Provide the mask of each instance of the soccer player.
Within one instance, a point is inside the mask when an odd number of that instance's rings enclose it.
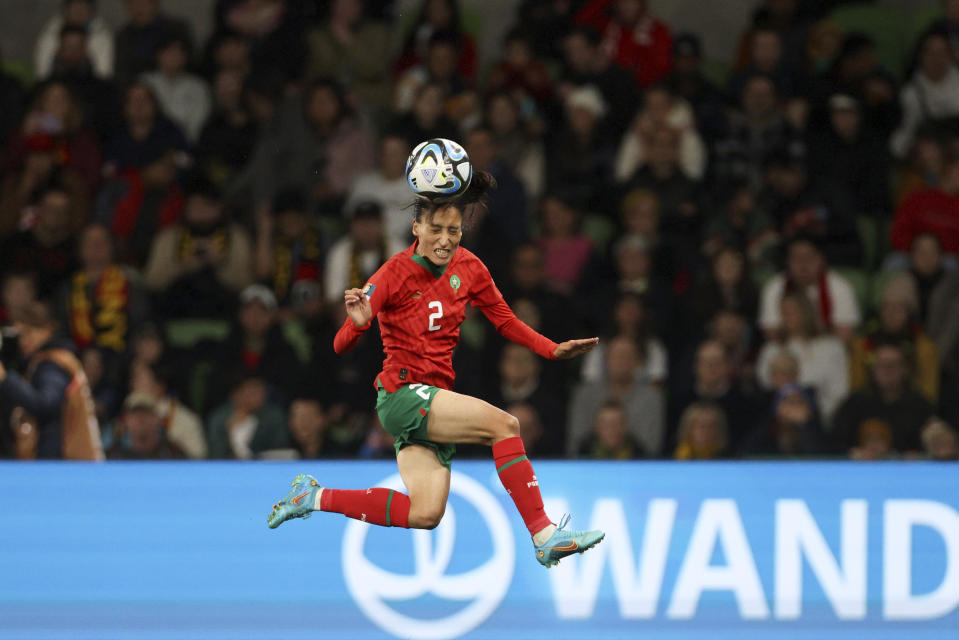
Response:
[[[546,515],[537,480],[519,434],[519,420],[482,400],[450,391],[454,378],[452,357],[468,302],[481,310],[503,336],[549,359],[567,359],[590,351],[598,342],[598,338],[571,340],[558,344],[534,331],[513,314],[480,258],[460,246],[465,216],[476,206],[485,206],[485,194],[496,182],[487,172],[477,172],[465,193],[452,202],[436,203],[420,196],[414,204],[413,245],[389,259],[362,288],[344,291],[347,318],[333,341],[336,353],[345,353],[355,345],[374,317],[378,317],[386,358],[381,372],[376,377],[377,411],[381,424],[394,437],[398,468],[409,495],[382,488],[347,490],[324,488],[310,475],[300,474],[293,480],[292,489],[273,509],[267,523],[272,529],[289,519],[309,517],[313,511],[335,512],[376,525],[428,529],[436,528],[444,513],[449,491],[451,463],[456,443],[478,443],[491,446],[498,474],[532,536],[536,558],[544,567],[554,566],[562,557],[589,549],[602,540],[605,534],[598,530],[581,532],[564,529],[569,517],[555,525]]]

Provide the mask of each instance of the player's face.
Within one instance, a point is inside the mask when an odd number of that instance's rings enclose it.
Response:
[[[449,263],[462,238],[462,212],[455,206],[447,206],[436,211],[430,216],[424,213],[422,221],[413,221],[413,233],[419,241],[417,248],[417,253],[439,267]]]

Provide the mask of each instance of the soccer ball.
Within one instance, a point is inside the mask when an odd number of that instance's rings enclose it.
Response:
[[[469,186],[472,178],[472,167],[466,152],[461,145],[449,139],[433,138],[420,143],[414,149],[407,160],[406,173],[408,184],[414,193],[438,202],[451,200],[463,194]]]

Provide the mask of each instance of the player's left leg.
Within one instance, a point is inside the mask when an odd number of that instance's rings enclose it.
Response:
[[[565,519],[558,530],[546,515],[539,487],[539,482],[527,457],[520,435],[520,425],[516,418],[480,399],[446,390],[436,390],[428,416],[427,429],[430,440],[439,443],[478,443],[490,445],[500,480],[511,497],[533,538],[537,559],[547,567],[554,565],[563,557],[577,551],[583,551],[597,544],[605,535],[599,531],[577,532],[564,529]]]

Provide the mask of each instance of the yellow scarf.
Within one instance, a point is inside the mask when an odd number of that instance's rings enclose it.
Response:
[[[308,230],[302,239],[301,252],[295,265],[292,258],[294,244],[283,238],[277,238],[274,242],[274,292],[278,300],[284,300],[292,282],[297,279],[297,265],[304,262],[312,262],[319,263],[321,254],[319,235],[313,230]]]
[[[70,321],[72,338],[79,348],[83,349],[92,343],[117,352],[125,351],[128,325],[126,312],[129,299],[129,282],[122,270],[115,265],[107,268],[95,286],[93,301],[88,295],[89,280],[85,271],[79,271],[74,275],[70,301]]]
[[[184,228],[181,235],[178,253],[178,258],[181,262],[184,261],[196,251],[196,240],[189,229]],[[224,227],[218,227],[212,235],[214,251],[217,256],[222,256],[226,253],[228,237],[228,230]]]

